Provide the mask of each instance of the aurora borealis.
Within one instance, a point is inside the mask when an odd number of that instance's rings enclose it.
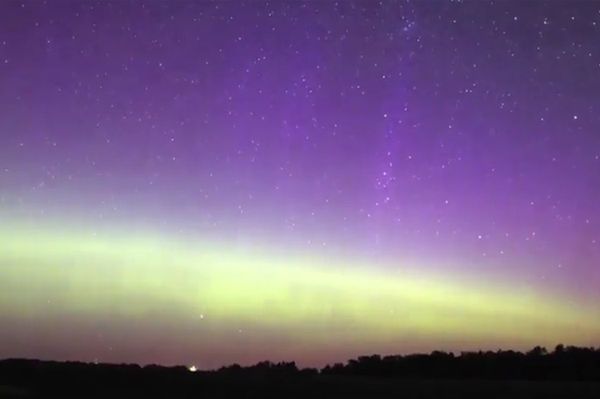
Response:
[[[33,357],[46,359],[198,365],[199,369],[264,360],[294,360],[303,365],[321,365],[363,354],[441,350],[524,349],[537,345],[599,345],[600,328],[600,4],[579,1],[299,2],[7,2],[0,6],[0,357]]]

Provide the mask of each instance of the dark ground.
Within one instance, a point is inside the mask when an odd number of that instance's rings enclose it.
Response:
[[[374,377],[351,377],[319,376],[307,379],[272,381],[241,381],[234,378],[196,384],[192,387],[184,388],[175,384],[167,384],[159,388],[148,386],[111,387],[99,382],[100,388],[94,384],[87,387],[72,388],[68,384],[50,389],[37,390],[33,387],[23,388],[12,386],[0,386],[0,398],[56,397],[101,398],[130,397],[159,398],[412,398],[428,399],[449,398],[509,398],[513,399],[528,398],[600,399],[600,383],[587,381],[526,381],[482,380],[392,380]]]

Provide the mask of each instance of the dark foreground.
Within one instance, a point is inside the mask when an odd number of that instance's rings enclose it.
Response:
[[[148,398],[422,398],[569,398],[600,398],[600,350],[589,348],[559,348],[550,354],[540,347],[525,354],[516,352],[489,352],[465,353],[459,356],[438,352],[427,355],[393,356],[368,356],[322,369],[298,369],[294,363],[274,363],[263,362],[251,367],[232,366],[213,371],[192,372],[185,367],[172,367],[79,363],[13,359],[0,361],[0,398],[54,397],[89,398],[139,397]]]
[[[332,377],[328,376],[308,379],[298,379],[275,381],[242,381],[235,379],[216,379],[192,386],[180,387],[172,383],[156,387],[156,383],[145,386],[122,385],[118,386],[111,386],[98,381],[86,387],[73,387],[68,383],[61,387],[36,391],[33,387],[25,388],[10,386],[0,386],[0,398],[126,398],[130,397],[153,398],[346,398],[416,398],[423,399],[454,398],[509,398],[513,399],[528,398],[600,399],[600,383],[594,382],[505,381],[477,380],[464,381],[450,380],[412,380],[394,381],[377,378]]]

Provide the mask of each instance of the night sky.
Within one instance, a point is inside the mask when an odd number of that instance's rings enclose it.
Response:
[[[0,357],[33,357],[46,359],[198,365],[199,369],[264,360],[294,360],[303,365],[321,365],[359,355],[506,348],[524,350],[536,345],[599,345],[600,335],[600,3],[575,1],[282,2],[1,1],[0,12]]]

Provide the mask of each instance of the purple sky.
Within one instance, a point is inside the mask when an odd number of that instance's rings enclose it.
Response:
[[[443,276],[498,278],[553,292],[568,292],[566,298],[589,300],[598,296],[600,285],[600,3],[575,1],[287,2],[131,2],[3,1],[0,7],[0,216],[19,221],[70,220],[101,226],[136,226],[174,234],[189,231],[236,247],[257,245],[281,253],[324,254],[380,260],[409,259]]]

